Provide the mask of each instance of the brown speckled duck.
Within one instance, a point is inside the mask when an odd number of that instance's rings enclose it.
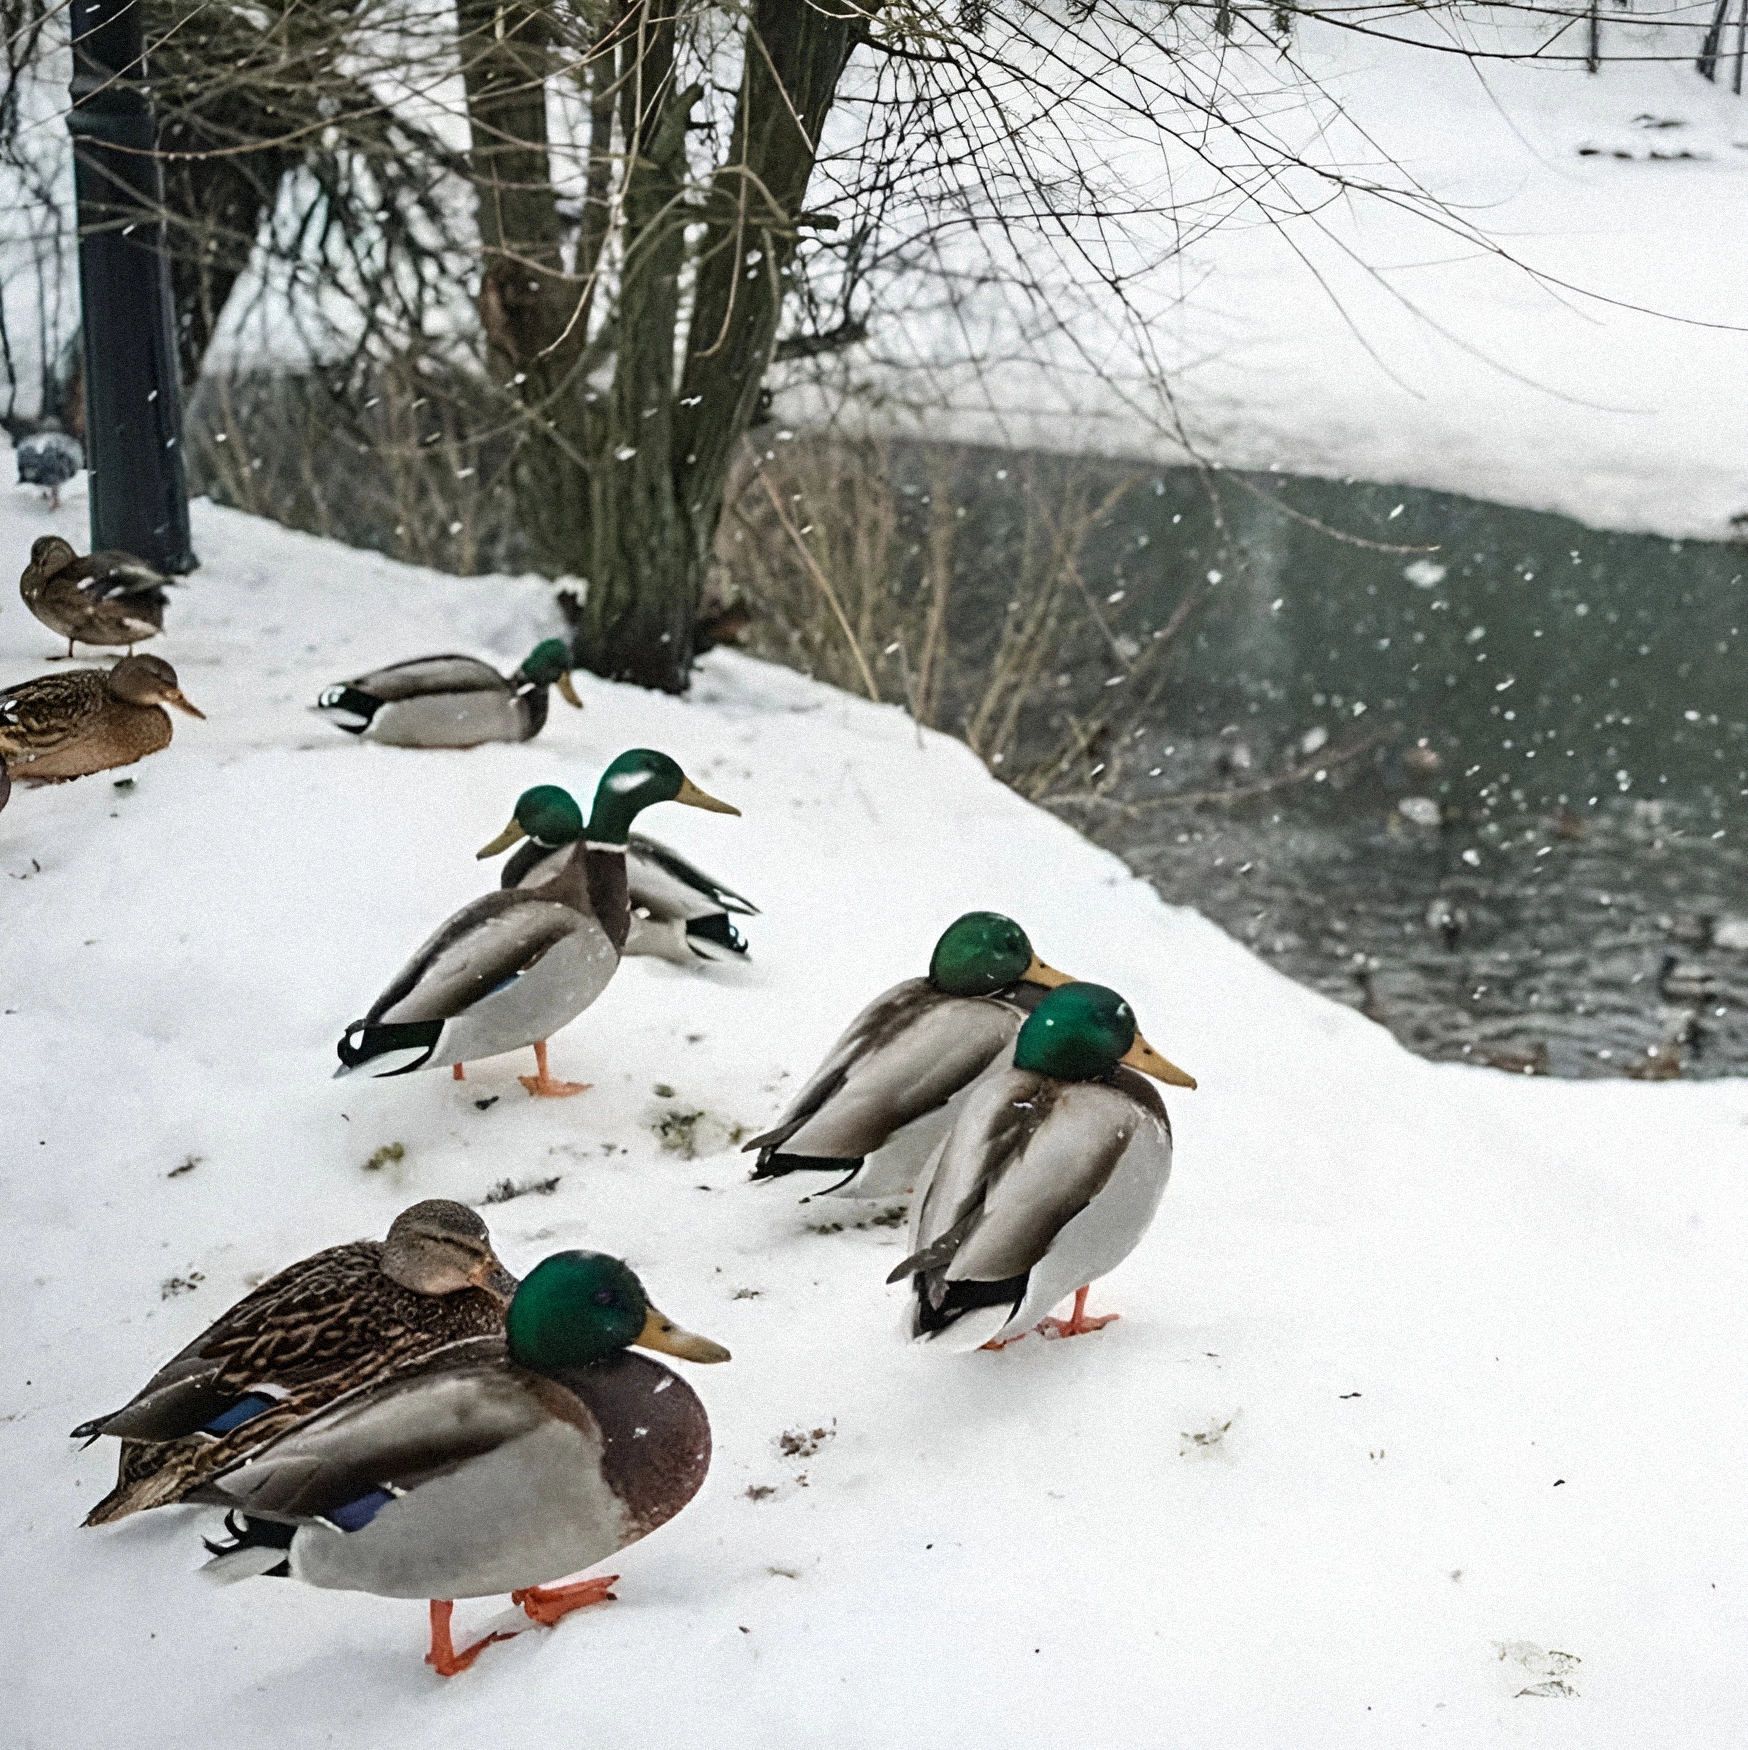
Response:
[[[220,1317],[158,1371],[123,1408],[75,1428],[73,1438],[122,1438],[117,1486],[86,1516],[86,1525],[99,1525],[178,1500],[346,1392],[404,1371],[445,1345],[502,1331],[504,1311],[518,1284],[497,1259],[484,1221],[463,1204],[437,1198],[414,1205],[395,1219],[384,1242],[360,1241],[325,1249],[277,1273]]]
[[[0,692],[0,756],[15,781],[52,784],[131,763],[168,746],[172,738],[171,720],[162,706],[168,703],[196,718],[205,717],[181,692],[174,669],[160,658],[144,655],[125,658],[110,670],[82,669],[42,676]]]
[[[20,593],[31,614],[68,641],[67,658],[72,658],[76,641],[99,646],[126,646],[130,655],[134,645],[157,635],[162,629],[166,598],[163,592],[174,581],[132,554],[107,549],[82,557],[60,536],[43,536],[32,544],[30,562],[21,577]]]

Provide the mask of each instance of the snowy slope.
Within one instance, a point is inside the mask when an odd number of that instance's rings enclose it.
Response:
[[[786,672],[718,652],[683,703],[590,681],[535,744],[444,755],[357,746],[304,711],[319,685],[377,660],[451,646],[515,660],[549,624],[538,583],[427,575],[202,505],[195,526],[204,565],[175,604],[163,650],[206,712],[119,792],[103,777],[15,796],[0,822],[6,1356],[0,1390],[9,1743],[459,1746],[502,1741],[629,1745],[1082,1746],[1739,1745],[1747,1731],[1743,1397],[1748,1088],[1534,1081],[1414,1059],[1357,1014],[1304,992],[990,780],[962,746]],[[512,1269],[578,1243],[627,1255],[669,1313],[733,1347],[733,1365],[692,1374],[713,1418],[718,1458],[703,1495],[672,1524],[619,1558],[620,1601],[498,1647],[449,1684],[424,1669],[422,1607],[260,1581],[221,1591],[196,1576],[205,1512],[165,1509],[103,1533],[78,1527],[114,1465],[109,1446],[76,1451],[64,1431],[110,1406],[261,1274],[327,1243],[381,1231],[405,1202],[557,1175],[558,1188],[485,1210]],[[938,928],[971,905],[1011,910],[1054,963],[1123,988],[1154,1041],[1203,1080],[1172,1100],[1179,1168],[1153,1235],[1094,1298],[1124,1318],[1096,1337],[947,1359],[898,1342],[893,1227],[848,1225],[868,1212],[746,1184],[743,1156],[664,1151],[656,1131],[671,1111],[706,1112],[699,1133],[763,1124],[862,1000],[923,966]],[[490,880],[472,857],[530,782],[588,788],[612,753],[661,746],[744,819],[656,810],[647,825],[757,900],[751,966],[701,973],[637,962],[553,1046],[554,1070],[596,1084],[574,1102],[535,1103],[513,1081],[522,1059],[389,1082],[330,1081],[334,1039],[427,928]],[[55,643],[8,595],[0,606],[0,681],[37,671]],[[0,550],[19,557],[48,516],[22,495],[0,503]],[[779,1436],[819,1429],[818,1451],[785,1457]]]

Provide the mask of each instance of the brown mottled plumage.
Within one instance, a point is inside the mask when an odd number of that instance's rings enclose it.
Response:
[[[132,646],[161,632],[166,601],[163,591],[173,581],[130,553],[106,550],[82,557],[60,536],[43,536],[32,544],[30,563],[21,576],[20,595],[33,615],[68,641],[67,657],[73,656],[75,642],[104,646]]]
[[[429,1200],[402,1213],[385,1242],[361,1241],[326,1249],[281,1271],[239,1302],[156,1373],[126,1407],[76,1428],[74,1438],[122,1437],[117,1487],[90,1511],[85,1523],[94,1526],[179,1499],[344,1393],[420,1365],[437,1349],[462,1339],[498,1333],[515,1284],[492,1250],[486,1226],[472,1210],[447,1200]],[[263,1400],[258,1413],[215,1435],[207,1426],[253,1394]]]
[[[60,782],[134,762],[170,744],[172,725],[161,705],[168,703],[197,718],[205,716],[182,695],[174,668],[155,656],[126,657],[109,670],[81,669],[38,677],[0,693],[0,755],[14,779],[32,783]]]

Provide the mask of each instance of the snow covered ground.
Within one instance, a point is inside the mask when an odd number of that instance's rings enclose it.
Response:
[[[208,717],[130,775],[17,794],[0,820],[5,1362],[0,1382],[0,1560],[14,1745],[451,1746],[540,1740],[596,1746],[1361,1746],[1530,1744],[1734,1750],[1748,1734],[1748,1418],[1740,1385],[1748,1306],[1748,1087],[1563,1083],[1418,1061],[1358,1014],[1305,992],[991,780],[961,745],[784,671],[716,652],[685,702],[588,681],[535,744],[445,755],[358,746],[306,712],[319,685],[380,660],[452,646],[516,661],[553,622],[537,582],[445,579],[200,505],[201,569],[177,599],[161,649]],[[406,1202],[556,1178],[557,1186],[485,1209],[512,1269],[573,1244],[625,1254],[669,1313],[733,1347],[733,1365],[693,1374],[714,1423],[717,1462],[700,1498],[619,1562],[620,1601],[497,1647],[447,1684],[423,1667],[423,1607],[260,1580],[222,1591],[196,1575],[208,1513],[170,1508],[94,1533],[78,1521],[110,1479],[114,1448],[67,1441],[264,1273],[325,1244],[382,1231]],[[1123,1319],[1097,1336],[953,1358],[905,1348],[885,1278],[902,1236],[873,1210],[748,1184],[728,1128],[763,1125],[864,998],[923,967],[940,926],[969,906],[1010,910],[1052,962],[1127,992],[1153,1040],[1203,1082],[1172,1101],[1178,1170],[1150,1239],[1093,1299]],[[694,972],[638,961],[553,1046],[555,1072],[596,1084],[572,1102],[532,1101],[502,1059],[450,1080],[331,1081],[334,1041],[428,928],[491,879],[473,857],[529,783],[557,780],[586,795],[607,758],[638,743],[666,749],[743,820],[661,809],[646,824],[762,904],[748,967]],[[41,671],[56,642],[8,594],[0,604],[0,682]],[[0,552],[84,515],[0,500]]]
[[[1693,71],[1697,31],[1647,19],[1709,21],[1710,4],[1642,0],[1632,14],[1603,9],[1604,67],[1592,77],[1579,61],[1514,62],[1554,32],[1551,13],[1466,6],[1294,22],[1291,63],[1257,32],[1257,12],[1218,53],[1193,52],[1168,67],[1139,52],[1169,144],[1124,106],[1131,74],[1112,75],[1110,104],[1081,91],[1072,132],[1084,165],[1105,173],[1116,223],[1079,225],[1084,260],[1050,231],[1022,247],[1024,272],[965,295],[940,322],[876,323],[873,343],[892,363],[878,383],[915,399],[926,435],[1182,460],[1181,429],[1200,454],[1223,465],[1399,482],[1568,514],[1595,526],[1721,539],[1748,505],[1748,286],[1740,244],[1748,223],[1748,101]],[[1208,108],[1249,130],[1245,143],[1167,97],[1180,88],[1211,92]],[[1126,277],[1127,317],[1101,285],[1105,266]],[[1582,54],[1581,33],[1569,28],[1557,54]]]

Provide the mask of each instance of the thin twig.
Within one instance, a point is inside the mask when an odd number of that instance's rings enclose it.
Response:
[[[854,657],[869,699],[880,703],[880,694],[871,670],[837,595],[827,577],[788,514],[777,491],[763,470],[748,439],[748,451],[753,457],[753,469],[768,497],[779,522],[794,545],[811,577],[830,605]]]

